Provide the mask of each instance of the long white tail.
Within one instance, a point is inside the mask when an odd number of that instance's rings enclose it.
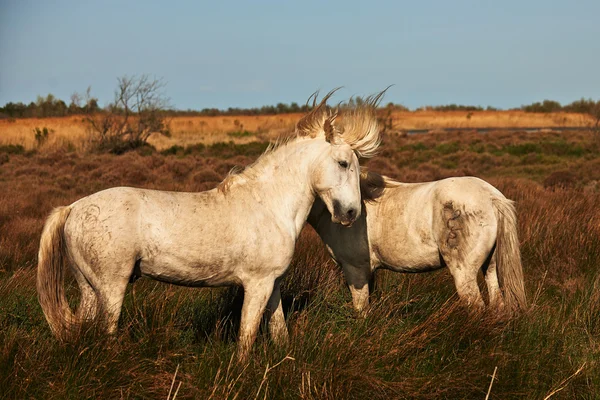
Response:
[[[498,197],[493,199],[493,203],[498,223],[498,228],[496,248],[495,252],[496,256],[498,280],[504,297],[504,302],[510,312],[515,312],[524,311],[526,307],[526,298],[519,242],[518,238],[516,213],[513,201],[504,198]]]
[[[54,335],[61,340],[66,339],[74,319],[74,316],[68,304],[64,291],[64,280],[65,262],[67,258],[66,251],[66,245],[64,237],[64,226],[71,210],[70,207],[60,207],[53,210],[46,222],[41,236],[38,260],[37,283],[38,298],[45,316]]]

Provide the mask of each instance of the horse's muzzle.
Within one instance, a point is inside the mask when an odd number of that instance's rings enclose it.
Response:
[[[350,227],[354,223],[358,216],[358,213],[356,209],[352,208],[342,211],[341,207],[339,203],[335,202],[334,205],[334,212],[332,216],[332,222],[336,223],[340,223],[342,225],[346,227]]]

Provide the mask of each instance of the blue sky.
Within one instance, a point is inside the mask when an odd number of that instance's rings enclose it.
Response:
[[[179,1],[161,2],[136,0],[74,1],[0,0],[0,105],[13,101],[31,102],[39,95],[52,94],[67,101],[74,91],[83,92],[89,86],[102,105],[111,100],[118,75],[145,74],[165,78],[165,92],[175,107],[182,109],[248,107],[294,102],[303,103],[314,90],[345,86],[336,99],[372,93],[394,84],[384,99],[411,107],[455,103],[509,108],[549,98],[567,103],[582,97],[600,99],[600,1],[507,0],[499,1],[317,1]]]

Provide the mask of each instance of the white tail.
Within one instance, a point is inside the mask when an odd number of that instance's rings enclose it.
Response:
[[[509,311],[513,312],[524,311],[526,307],[526,298],[520,250],[517,229],[516,211],[512,201],[502,198],[494,198],[493,201],[494,208],[498,222],[498,228],[496,248],[496,254],[497,270],[499,285],[503,293],[504,301]]]
[[[66,256],[66,249],[64,235],[64,226],[70,212],[70,207],[60,207],[53,210],[46,222],[41,236],[38,260],[37,283],[38,298],[45,316],[55,336],[61,340],[65,339],[74,320],[74,316],[69,306],[64,293],[64,275]]]

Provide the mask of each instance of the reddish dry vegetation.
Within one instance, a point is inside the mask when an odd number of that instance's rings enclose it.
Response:
[[[63,151],[14,154],[2,147],[0,157],[0,398],[167,398],[172,382],[179,398],[383,398],[485,398],[496,366],[497,370],[489,398],[600,398],[600,185],[600,155],[590,132],[563,134],[509,132],[485,134],[461,133],[385,137],[382,155],[368,163],[369,168],[405,181],[422,181],[457,175],[477,175],[491,182],[517,203],[527,293],[531,311],[512,320],[499,320],[487,315],[470,316],[459,306],[448,271],[409,275],[380,272],[367,319],[356,318],[339,269],[331,262],[314,232],[307,228],[298,243],[295,258],[282,289],[291,342],[287,349],[276,349],[262,333],[247,367],[232,362],[242,294],[234,289],[196,289],[175,287],[141,278],[128,292],[117,338],[107,338],[94,326],[85,326],[78,341],[62,345],[52,338],[35,297],[36,252],[43,222],[52,207],[67,204],[83,196],[111,186],[128,185],[166,190],[198,191],[214,187],[234,165],[250,164],[265,146],[221,145],[172,149],[171,154],[133,152],[120,156],[87,154]],[[73,305],[77,303],[77,289],[68,281]]]

